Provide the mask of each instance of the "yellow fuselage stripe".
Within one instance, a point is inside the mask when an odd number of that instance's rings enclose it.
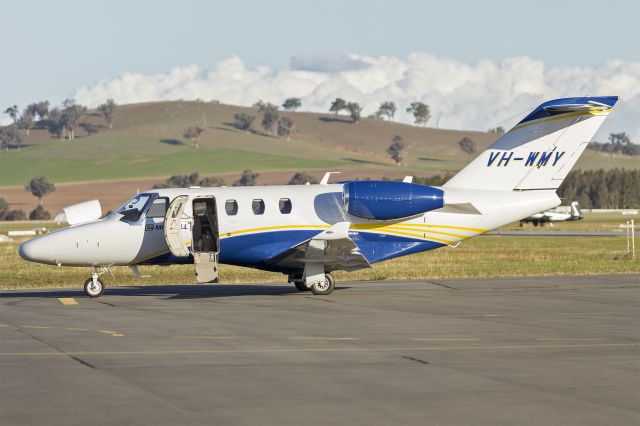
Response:
[[[331,227],[327,225],[282,225],[280,226],[274,226],[244,229],[220,234],[221,237],[225,237],[240,234],[246,233],[267,231],[274,230],[304,229],[306,228],[315,230],[320,229],[327,229]]]
[[[430,240],[448,244],[455,242],[451,240],[436,237],[426,234],[436,234],[455,238],[457,240],[467,239],[472,236],[463,235],[440,231],[436,231],[431,228],[461,230],[482,233],[487,232],[486,229],[445,225],[415,224],[417,223],[401,223],[388,225],[376,224],[352,224],[351,229],[367,232],[377,233],[382,233],[409,237]],[[331,227],[327,225],[313,224],[308,224],[304,225],[284,225],[244,229],[224,233],[220,233],[220,238],[224,238],[242,234],[263,232],[270,231],[302,229],[317,230],[324,230]],[[405,231],[414,231],[412,232],[403,232]]]
[[[352,224],[351,227],[353,229],[368,229],[384,227],[410,227],[425,228],[448,229],[459,230],[475,232],[479,233],[483,233],[488,231],[488,229],[465,227],[446,225],[438,225],[415,223],[401,223],[389,225],[377,224]]]

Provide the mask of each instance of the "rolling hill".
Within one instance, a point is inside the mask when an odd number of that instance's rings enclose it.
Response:
[[[408,174],[423,176],[457,171],[475,156],[461,152],[457,142],[466,137],[473,139],[480,153],[495,140],[496,134],[477,132],[426,128],[367,118],[354,125],[347,116],[320,113],[282,112],[294,121],[296,127],[289,140],[266,135],[259,125],[260,118],[256,109],[213,103],[174,101],[135,104],[119,106],[115,112],[112,131],[107,129],[102,118],[96,114],[89,114],[82,120],[103,126],[99,133],[88,135],[81,129],[76,130],[77,140],[62,141],[52,137],[46,129],[34,129],[25,140],[21,151],[13,150],[0,154],[0,196],[4,197],[14,206],[27,209],[36,201],[21,188],[34,176],[44,175],[57,184],[74,184],[75,190],[65,196],[58,191],[47,198],[45,202],[54,204],[80,201],[90,197],[98,181],[104,192],[110,192],[108,186],[142,189],[171,175],[198,172],[202,175],[220,175],[226,177],[228,183],[244,169],[251,169],[261,173],[258,183],[285,183],[294,172],[305,170],[319,177],[325,170],[342,170],[346,177],[396,177]],[[637,159],[587,151],[576,166],[585,169],[619,167],[640,168]],[[396,134],[409,143],[406,163],[399,167],[391,161],[385,151]],[[235,129],[232,119],[237,112],[259,116],[250,132]],[[184,129],[192,124],[206,129],[196,150],[182,136]],[[126,199],[127,194],[118,195],[118,200]]]

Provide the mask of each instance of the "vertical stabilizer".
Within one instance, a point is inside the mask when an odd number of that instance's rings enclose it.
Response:
[[[617,95],[606,97],[586,97],[557,99],[541,104],[514,127],[445,184],[445,188],[512,190],[524,190],[557,189],[575,164],[617,101]]]

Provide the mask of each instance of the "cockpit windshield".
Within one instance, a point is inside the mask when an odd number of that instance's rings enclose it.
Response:
[[[125,203],[117,212],[123,215],[127,220],[132,221],[138,221],[143,213],[151,198],[151,194],[143,194],[145,193],[137,195]]]

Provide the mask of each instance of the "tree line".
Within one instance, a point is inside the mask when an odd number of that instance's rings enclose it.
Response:
[[[596,170],[575,170],[571,171],[558,190],[558,196],[567,202],[578,201],[582,208],[615,209],[640,207],[640,170],[630,170],[615,168],[606,171],[602,169]]]

